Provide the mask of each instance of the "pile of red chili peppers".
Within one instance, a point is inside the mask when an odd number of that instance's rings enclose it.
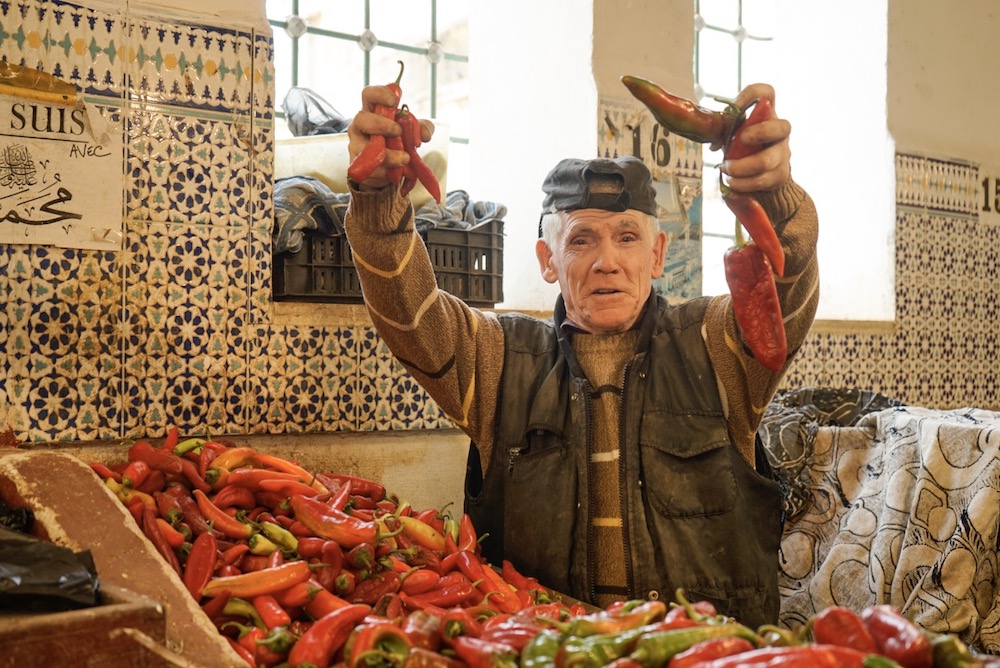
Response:
[[[174,427],[158,446],[144,439],[131,444],[126,462],[110,465],[92,462],[91,468],[129,509],[139,526],[238,655],[250,666],[377,668],[547,668],[614,666],[618,668],[721,668],[731,666],[971,666],[967,648],[953,635],[929,636],[888,606],[873,606],[859,615],[838,607],[822,612],[796,634],[775,627],[749,628],[721,614],[707,601],[689,602],[677,591],[677,603],[632,600],[599,610],[567,600],[522,574],[507,560],[496,569],[481,557],[480,540],[466,514],[455,517],[438,509],[417,510],[374,481],[355,476],[308,471],[292,461],[217,440],[180,439]]]
[[[400,71],[396,81],[387,85],[396,97],[397,107],[377,106],[376,113],[395,120],[401,126],[401,136],[387,137],[380,135],[372,135],[365,147],[349,166],[348,175],[356,183],[361,183],[368,179],[376,169],[384,163],[387,149],[407,152],[410,160],[402,167],[393,167],[388,169],[389,180],[400,188],[400,195],[407,196],[419,180],[436,203],[441,201],[440,186],[434,173],[424,161],[417,151],[422,142],[420,121],[405,104],[400,106],[402,95],[400,83],[403,72],[403,62],[399,61]]]
[[[730,289],[735,316],[747,346],[761,365],[772,371],[779,372],[787,360],[787,343],[774,275],[784,276],[784,252],[773,226],[761,204],[751,195],[734,191],[723,183],[721,187],[724,201],[736,217],[736,245],[728,250],[724,257],[725,275]],[[721,111],[712,111],[666,91],[653,82],[635,76],[623,76],[622,81],[631,94],[645,104],[657,122],[668,130],[693,141],[723,146],[724,157],[728,160],[740,159],[760,149],[741,142],[744,129],[772,117],[773,110],[768,99],[755,102],[751,115],[731,104]],[[744,227],[749,234],[753,243],[745,242],[742,232]]]

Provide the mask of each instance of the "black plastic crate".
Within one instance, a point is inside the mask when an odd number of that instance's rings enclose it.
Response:
[[[503,220],[490,220],[468,229],[434,228],[421,233],[433,266],[439,287],[474,306],[488,307],[503,301]],[[340,303],[363,303],[362,292],[346,236],[326,236],[307,233],[302,250],[296,253],[281,253],[273,258],[273,295],[276,300]]]

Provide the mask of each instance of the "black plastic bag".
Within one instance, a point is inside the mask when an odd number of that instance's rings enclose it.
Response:
[[[30,535],[0,527],[0,610],[14,612],[55,612],[95,606],[99,604],[99,581],[92,555],[89,551],[76,552]]]
[[[335,134],[344,132],[349,124],[349,120],[344,117],[324,99],[310,89],[292,86],[281,103],[290,130],[294,136],[305,136],[325,134]]]
[[[29,533],[32,527],[34,520],[34,512],[29,508],[10,508],[0,502],[0,527],[24,533]]]

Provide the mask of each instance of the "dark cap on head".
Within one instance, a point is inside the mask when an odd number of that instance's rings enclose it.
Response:
[[[545,197],[543,203],[543,213],[590,208],[618,211],[633,209],[652,215],[657,215],[656,194],[649,169],[640,159],[631,155],[614,159],[599,158],[589,160],[575,159],[563,159],[549,173],[542,186]]]

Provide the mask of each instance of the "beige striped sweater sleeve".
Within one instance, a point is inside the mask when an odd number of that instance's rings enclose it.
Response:
[[[345,225],[368,310],[379,334],[394,355],[428,393],[446,415],[478,445],[484,466],[488,462],[494,436],[493,423],[504,354],[502,328],[494,314],[469,307],[461,300],[438,289],[431,262],[414,227],[413,209],[408,198],[398,197],[394,186],[372,191],[352,190],[351,203]]]
[[[734,444],[752,465],[754,461],[754,436],[766,409],[780,383],[788,364],[778,373],[771,372],[756,362],[749,353],[740,336],[729,295],[713,298],[706,315],[703,334],[719,382],[731,438]],[[813,322],[819,298],[819,282],[816,249],[818,234],[818,218],[814,204],[806,192],[793,181],[780,189],[756,194],[770,217],[781,240],[786,256],[785,277],[776,278],[790,357],[794,355],[802,344]]]

